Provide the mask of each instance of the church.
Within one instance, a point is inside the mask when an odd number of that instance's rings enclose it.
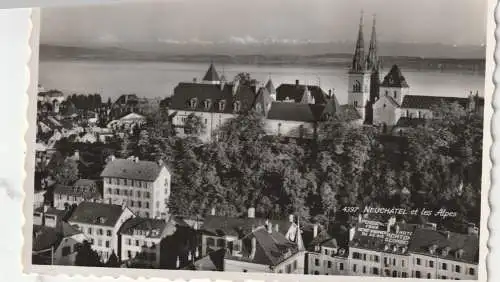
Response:
[[[410,87],[400,69],[397,65],[393,65],[387,74],[381,82],[380,75],[381,63],[378,55],[377,44],[376,21],[374,17],[368,51],[365,55],[365,48],[363,28],[363,16],[361,16],[358,35],[355,49],[348,75],[348,104],[356,108],[364,124],[371,124],[391,128],[403,126],[411,121],[418,121],[433,118],[431,108],[442,103],[457,103],[467,110],[482,113],[485,98],[479,97],[478,92],[474,95],[470,93],[469,97],[459,97],[416,95],[410,95]]]

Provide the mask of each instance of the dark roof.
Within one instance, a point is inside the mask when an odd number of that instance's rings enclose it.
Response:
[[[147,233],[147,237],[161,237],[164,230],[167,226],[167,222],[165,220],[137,217],[131,218],[124,222],[119,232],[121,234],[134,235],[134,230],[149,231],[156,230],[159,232],[156,234],[151,232]]]
[[[51,246],[57,247],[63,238],[65,238],[82,233],[73,227],[69,224],[65,222],[61,222],[55,227],[39,226],[33,225],[33,232],[32,251],[39,251],[47,249],[53,247]]]
[[[207,71],[204,77],[203,76],[203,81],[219,81],[221,80],[215,68],[213,63],[211,63],[208,70]]]
[[[460,233],[449,232],[449,238],[446,232],[423,228],[419,228],[415,232],[409,247],[409,250],[414,253],[425,254],[429,255],[429,248],[433,245],[437,246],[436,253],[439,257],[443,257],[449,260],[460,261],[475,264],[477,264],[479,260],[479,239],[477,235],[459,234]],[[450,248],[447,255],[443,256],[441,251],[446,247]],[[458,257],[456,255],[458,250],[463,250],[462,256]]]
[[[260,227],[247,236],[243,240],[242,255],[241,257],[237,257],[229,255],[226,259],[245,261],[258,264],[274,266],[279,264],[287,258],[286,254],[293,255],[298,251],[297,245],[287,239],[284,235],[279,232],[268,232],[265,227]],[[256,238],[256,249],[254,257],[250,257],[251,251],[251,242],[252,238]]]
[[[74,184],[74,186],[83,187],[97,186],[97,182],[95,180],[89,179],[78,179]]]
[[[265,87],[269,93],[275,93],[276,91],[276,90],[271,78],[270,77],[265,86]]]
[[[404,76],[403,76],[401,71],[397,65],[393,65],[391,69],[387,75],[385,76],[381,86],[386,87],[387,87],[408,88],[409,86]]]
[[[161,171],[162,167],[155,162],[149,161],[143,161],[141,160],[137,161],[125,159],[116,159],[108,162],[106,166],[101,174],[101,177],[105,177],[122,178],[138,180],[151,181],[155,181]]]
[[[305,91],[305,85],[297,84],[281,84],[276,90],[276,99],[279,101],[284,101],[288,99],[291,99],[298,103],[302,100],[303,95]],[[327,99],[326,93],[318,86],[307,86],[307,87],[314,99],[316,104],[325,104]]]
[[[77,207],[68,221],[69,222],[74,222],[79,223],[99,225],[108,226],[114,226],[121,215],[123,211],[123,207],[119,205],[99,203],[89,202],[81,202]]]
[[[259,90],[255,99],[254,105],[256,110],[259,110],[257,106],[258,105],[260,105],[260,109],[259,113],[265,116],[267,116],[268,110],[267,106],[268,108],[272,103],[273,101],[268,90],[266,88],[262,87]]]
[[[89,186],[77,185],[76,182],[74,186],[70,186],[58,184],[55,185],[53,194],[59,194],[71,196],[76,196],[82,198],[86,200],[94,199],[98,199],[102,198],[102,197],[97,188],[97,186],[91,187]]]
[[[265,225],[267,219],[259,218],[240,218],[220,216],[216,216],[208,215],[205,219],[202,227],[204,231],[210,233],[215,234],[219,236],[223,236],[225,235],[241,237],[251,232],[252,228],[256,228],[260,226]],[[278,224],[280,233],[286,234],[290,227],[292,223],[288,221],[284,220],[268,220],[274,225]]]
[[[468,98],[452,97],[429,96],[419,95],[405,95],[401,107],[404,108],[428,109],[429,109],[433,106],[438,106],[442,102],[448,104],[457,103],[466,109],[469,102]]]
[[[320,120],[322,116],[325,105],[317,104],[307,104],[288,102],[273,102],[269,111],[267,119],[282,120],[290,121],[311,122],[315,122]]]
[[[50,90],[48,91],[40,92],[39,91],[38,96],[47,97],[57,97],[64,96],[64,95],[61,91],[57,90]]]
[[[240,101],[240,111],[250,110],[253,105],[255,97],[255,92],[252,87],[245,85],[239,85],[234,96],[233,94],[234,84],[225,84],[221,85],[217,84],[195,83],[180,83],[174,88],[174,93],[171,100],[170,109],[177,110],[183,110],[204,112],[235,113],[235,102]],[[221,109],[218,104],[222,101],[225,101],[225,106]],[[191,108],[191,101],[196,101],[195,107]],[[209,101],[208,108],[206,108],[205,101]]]
[[[42,206],[43,207],[39,207],[34,210],[34,213],[45,213],[45,215],[56,215],[58,218],[59,221],[61,219],[66,215],[67,211],[63,210],[59,210],[53,207],[49,207],[48,206],[47,211],[44,212],[44,207]]]

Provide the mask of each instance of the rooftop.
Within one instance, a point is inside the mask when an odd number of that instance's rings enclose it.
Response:
[[[322,115],[325,108],[325,104],[304,104],[300,103],[280,102],[273,102],[269,111],[267,119],[278,120],[294,121],[305,122],[315,122],[320,120]]]
[[[108,177],[117,178],[138,180],[149,181],[155,181],[160,173],[163,166],[161,166],[155,162],[149,161],[134,160],[124,159],[115,159],[109,162],[108,162],[101,174],[101,177]]]
[[[114,227],[121,215],[124,209],[119,205],[109,204],[89,202],[81,202],[77,207],[68,221],[69,222],[88,224],[107,226]]]
[[[253,228],[257,228],[259,226],[265,225],[267,219],[259,218],[240,218],[221,216],[214,216],[210,215],[206,216],[202,227],[204,231],[213,234],[220,236],[232,236],[241,237],[251,232]],[[274,225],[278,225],[278,229],[279,233],[286,234],[292,224],[291,222],[284,220],[268,220]]]
[[[442,102],[448,104],[457,103],[465,109],[468,107],[469,100],[468,98],[454,97],[435,96],[415,95],[405,95],[401,107],[404,108],[427,109],[431,109],[434,106],[438,106]]]
[[[138,230],[140,231],[144,231],[145,236],[152,238],[160,238],[162,235],[165,228],[170,228],[175,229],[175,226],[171,223],[166,222],[165,220],[159,219],[144,218],[140,217],[134,217],[136,218],[131,218],[124,222],[119,232],[122,234],[131,235],[135,235],[134,231]]]
[[[404,88],[408,88],[409,86],[404,76],[403,76],[401,71],[397,65],[393,65],[391,69],[387,75],[385,76],[383,81],[381,85],[383,87],[389,87]]]
[[[279,101],[284,101],[288,99],[294,100],[296,103],[300,103],[304,94],[306,85],[300,84],[296,82],[295,84],[281,84],[276,90],[276,99]],[[315,101],[316,104],[325,104],[327,100],[327,96],[325,92],[318,86],[314,85],[308,85],[307,88],[310,92]]]

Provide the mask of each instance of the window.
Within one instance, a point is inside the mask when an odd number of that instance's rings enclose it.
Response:
[[[291,273],[291,266],[289,263],[286,267],[286,273]]]
[[[366,266],[363,266],[362,271],[364,273],[366,273]]]
[[[356,273],[357,271],[357,265],[355,264],[353,264],[353,272]]]
[[[142,192],[138,191],[136,192],[136,196],[140,198],[141,197],[141,193]]]
[[[358,105],[357,101],[354,101],[354,106],[357,107]]]
[[[234,103],[234,112],[239,112],[240,110],[240,103],[241,102],[237,101],[235,102]]]
[[[432,268],[434,267],[434,261],[429,261],[429,267]]]
[[[128,185],[128,180],[126,179],[124,179],[124,185]]]
[[[128,194],[128,190],[124,190],[123,193],[126,197]]]
[[[224,101],[226,100],[223,100],[219,101],[219,111],[223,111],[225,107],[226,102]]]
[[[320,266],[320,262],[319,259],[315,259],[315,266]]]
[[[62,256],[66,256],[70,254],[71,252],[71,248],[70,246],[66,246],[62,248]]]
[[[314,275],[319,275],[320,274],[319,271],[314,271]]]
[[[353,252],[353,259],[360,259],[361,258],[361,254],[357,252]]]
[[[214,246],[215,244],[215,242],[213,238],[207,238],[206,243],[207,241],[207,246]]]
[[[392,262],[393,266],[396,266],[396,259],[394,258]]]
[[[461,271],[461,267],[458,265],[456,265],[455,268],[455,272],[460,273]]]
[[[429,272],[427,275],[428,280],[429,279],[431,279],[431,274]]]
[[[475,275],[475,269],[473,268],[469,268],[469,275]]]
[[[205,118],[205,124],[208,124],[208,119]]]
[[[107,178],[107,183],[110,184],[111,184],[112,180],[111,182],[111,178]]]
[[[92,228],[89,227],[87,231],[89,232],[87,232],[90,236],[92,233]]]
[[[397,91],[394,91],[393,94],[394,94],[394,98],[397,98]]]
[[[131,239],[127,239],[126,243],[127,245],[131,245]]]
[[[386,108],[386,104],[383,104],[383,108]]]
[[[344,264],[343,263],[339,263],[339,270],[342,270],[340,271],[344,270]]]
[[[384,257],[384,265],[387,266],[388,266],[388,258],[386,257]]]
[[[117,195],[121,194],[119,192],[119,190],[117,187],[115,190],[115,194]]]
[[[225,242],[224,239],[218,239],[217,242],[217,247],[223,247],[225,246]]]
[[[443,270],[447,270],[447,264],[446,263],[442,263],[442,268]]]
[[[296,270],[297,268],[297,263],[296,259],[293,263],[293,269]]]
[[[106,240],[105,243],[105,247],[109,248],[110,246],[110,241]]]
[[[137,202],[139,208],[143,207],[142,206],[142,202],[140,201]]]
[[[375,262],[379,262],[379,256],[378,255],[374,255],[374,260]]]
[[[190,101],[190,106],[192,109],[196,108],[197,103],[197,99],[196,98],[192,98]]]
[[[416,264],[419,265],[421,265],[421,259],[419,258],[416,259]]]
[[[328,268],[331,268],[332,266],[332,265],[331,261],[328,261]]]
[[[405,272],[402,272],[401,275],[402,278],[407,278],[408,276],[409,275]]]
[[[387,96],[389,95],[389,91],[387,89],[385,92],[386,97]]]
[[[405,260],[402,260],[401,263],[402,267],[405,267]]]
[[[98,229],[98,235],[103,235],[103,229]]]
[[[102,246],[102,240],[100,239],[98,239],[97,245],[100,246]]]
[[[377,267],[373,267],[372,270],[372,274],[377,275],[379,274],[379,269]]]
[[[150,192],[145,192],[144,198],[145,197],[146,198],[150,198]]]
[[[159,208],[160,204],[160,202],[158,200],[156,203],[156,208]]]
[[[392,277],[397,277],[397,271],[394,270],[392,273]]]
[[[366,261],[366,254],[363,254],[363,260]]]
[[[134,207],[134,201],[130,201],[130,206],[133,207]]]
[[[149,202],[145,202],[145,208],[149,208]]]
[[[441,279],[446,280],[447,278],[448,277],[443,275],[441,278]]]

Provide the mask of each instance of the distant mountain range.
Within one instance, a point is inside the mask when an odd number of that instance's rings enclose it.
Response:
[[[112,61],[149,61],[205,63],[210,61],[227,64],[286,65],[343,66],[348,68],[352,55],[353,44],[343,43],[308,43],[286,44],[282,43],[264,44],[232,44],[228,43],[212,44],[197,44],[163,43],[158,45],[136,46],[131,45],[127,48],[115,47],[86,47],[64,46],[40,44],[40,60],[89,60]],[[485,67],[485,48],[481,46],[456,47],[436,44],[428,45],[396,43],[392,44],[380,44],[381,59],[385,67],[395,64],[408,68],[416,69],[459,70],[478,72],[483,71]]]

